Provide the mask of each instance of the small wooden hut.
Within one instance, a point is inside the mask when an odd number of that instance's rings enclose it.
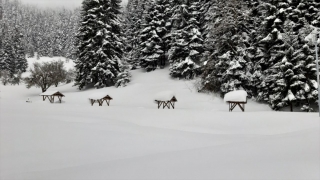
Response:
[[[64,95],[58,91],[47,91],[39,95],[43,97],[43,101],[45,101],[45,99],[47,99],[52,103],[54,103],[54,98],[57,97],[58,97],[60,104],[62,101],[62,97],[64,97]]]

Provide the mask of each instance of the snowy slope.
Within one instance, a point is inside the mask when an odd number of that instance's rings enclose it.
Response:
[[[16,86],[0,86],[0,180],[23,179],[41,180],[56,179],[62,180],[97,179],[255,179],[320,179],[320,150],[319,146],[320,138],[319,118],[317,113],[295,113],[270,111],[268,106],[249,101],[246,105],[246,112],[241,112],[240,108],[235,108],[234,112],[230,113],[227,105],[221,98],[208,94],[199,94],[193,87],[193,82],[170,79],[168,69],[163,69],[148,73],[137,70],[132,72],[133,80],[126,88],[117,88],[92,89],[80,91],[70,84],[48,89],[50,91],[57,90],[64,94],[63,103],[51,103],[42,100],[40,96],[41,90],[36,88],[26,89],[24,85]],[[154,99],[157,93],[169,90],[175,92],[177,100],[176,109],[157,109]],[[88,99],[91,93],[107,92],[113,99],[110,106],[104,104],[101,108],[96,104],[92,107]],[[25,103],[29,96],[33,103]]]

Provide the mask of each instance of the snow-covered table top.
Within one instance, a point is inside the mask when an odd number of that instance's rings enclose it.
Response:
[[[235,102],[246,102],[247,100],[247,92],[243,90],[235,90],[237,91],[232,91],[228,93],[225,94],[224,99],[225,102],[230,102],[228,101]]]
[[[96,92],[98,93],[94,93],[89,95],[89,99],[101,99],[106,97],[107,95],[108,97],[108,93],[106,92]]]
[[[155,100],[162,101],[168,101],[172,99],[174,96],[175,98],[175,93],[172,91],[164,91],[157,93],[155,96]]]
[[[58,91],[47,91],[39,95],[42,96],[50,96],[55,94],[59,94],[64,95]]]

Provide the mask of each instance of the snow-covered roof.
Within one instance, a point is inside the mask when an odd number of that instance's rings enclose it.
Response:
[[[172,99],[174,96],[175,98],[175,93],[172,91],[164,91],[157,93],[155,96],[155,100],[162,101],[168,101]]]
[[[47,96],[56,95],[60,95],[65,96],[63,94],[58,91],[47,91],[39,95],[42,96]]]
[[[246,102],[247,100],[247,92],[243,90],[235,90],[237,91],[232,91],[226,94],[225,93],[224,100],[226,102],[231,101],[235,102],[233,101],[238,102]]]
[[[111,98],[108,94],[107,92],[97,92],[89,95],[89,99],[102,99],[108,96]]]

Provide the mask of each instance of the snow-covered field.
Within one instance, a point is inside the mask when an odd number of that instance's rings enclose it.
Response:
[[[182,81],[171,79],[167,68],[149,73],[138,70],[132,71],[133,80],[126,88],[117,88],[92,89],[80,91],[70,84],[48,89],[50,91],[57,90],[64,94],[63,103],[51,103],[42,100],[40,96],[41,90],[36,88],[26,89],[24,85],[16,86],[0,86],[0,180],[7,180],[29,179],[34,180],[50,180],[139,179],[276,179],[282,180],[303,179],[320,179],[320,119],[318,113],[307,113],[273,112],[268,106],[249,101],[246,105],[246,112],[242,112],[237,106],[233,112],[229,112],[227,104],[222,99],[211,94],[201,94],[196,91],[192,81]],[[157,109],[154,99],[157,93],[170,90],[174,92],[178,101],[175,109]],[[91,106],[88,99],[91,94],[105,92],[112,97],[111,106],[105,104],[100,108],[97,103]],[[25,102],[29,97],[33,103]]]

